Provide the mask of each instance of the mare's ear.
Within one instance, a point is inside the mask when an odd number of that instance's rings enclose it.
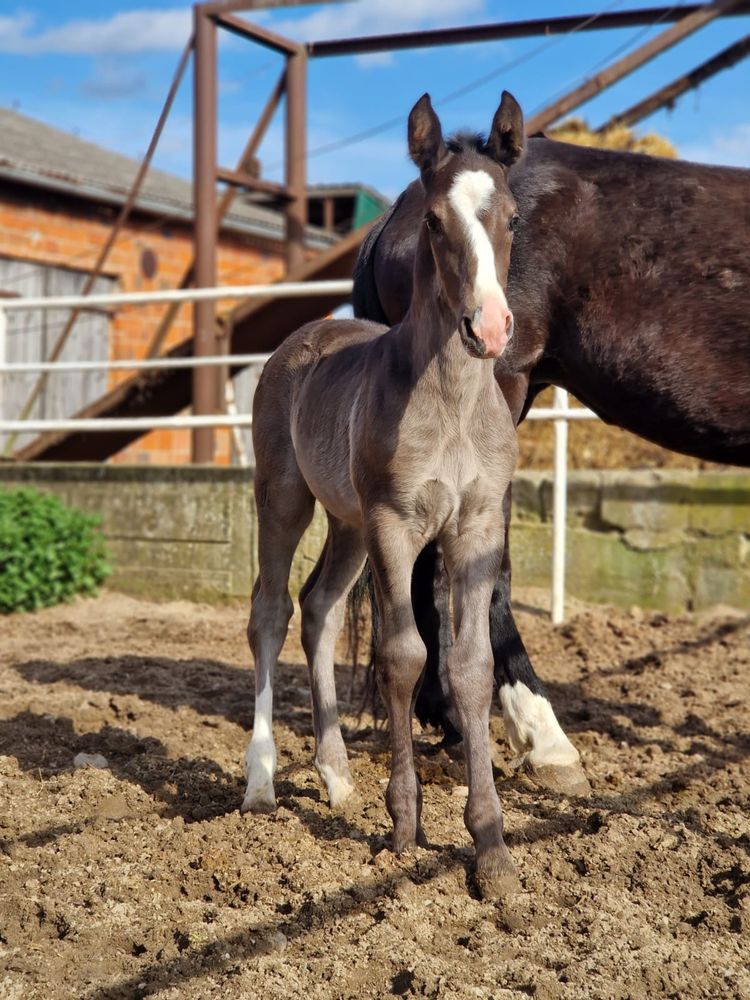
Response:
[[[409,152],[412,160],[420,170],[423,181],[426,181],[446,154],[440,122],[431,104],[429,94],[425,93],[414,106],[409,114],[408,125],[408,138]]]
[[[486,145],[487,154],[501,165],[509,167],[523,155],[525,138],[523,116],[520,106],[514,97],[508,91],[503,91],[500,104],[494,116],[489,136]]]

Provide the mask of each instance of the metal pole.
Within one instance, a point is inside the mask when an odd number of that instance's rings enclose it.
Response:
[[[194,233],[195,284],[207,288],[216,284],[216,245],[217,227],[216,172],[216,108],[217,40],[215,22],[197,5],[194,10],[195,57],[194,64],[194,195],[195,224]],[[194,352],[197,357],[216,354],[215,304],[208,300],[195,303],[193,308],[194,328]],[[196,367],[193,372],[192,391],[193,413],[200,416],[215,413],[217,406],[217,374],[208,367]],[[215,434],[212,427],[199,427],[192,431],[192,462],[197,463],[213,462]]]
[[[601,11],[582,14],[446,28],[349,38],[330,39],[306,43],[310,57],[322,57],[364,54],[439,46],[567,34],[580,31],[592,31],[652,25],[661,22],[674,22],[703,8],[703,4],[680,4],[672,3],[667,6],[640,7],[623,11],[606,13]],[[750,15],[750,4],[745,0],[731,14],[738,15]]]
[[[554,456],[553,500],[553,536],[551,602],[551,617],[553,624],[561,624],[564,619],[566,538],[567,476],[567,447],[568,429],[567,416],[560,416],[554,420],[555,443]],[[554,409],[563,412],[568,410],[568,392],[556,386],[554,392]]]
[[[245,148],[237,164],[237,170],[243,170],[247,168],[262,140],[284,92],[286,76],[284,71],[277,82]],[[179,305],[175,303],[166,310],[153,336],[146,353],[148,357],[156,356],[161,350],[168,333],[179,311]],[[217,211],[217,226],[219,226],[230,208],[235,197],[236,189],[229,187],[220,199]],[[183,289],[194,283],[194,259],[183,273],[179,287]]]
[[[739,0],[718,0],[706,4],[635,50],[598,73],[526,121],[526,130],[529,135],[542,131],[564,115],[590,99],[718,17],[731,13],[732,9],[739,6]]]
[[[724,49],[713,57],[626,110],[612,117],[596,130],[597,134],[605,133],[611,129],[620,126],[630,127],[665,106],[671,108],[679,97],[688,91],[696,88],[708,79],[722,71],[729,68],[750,55],[750,35],[746,35],[737,42]]]
[[[291,198],[285,209],[286,221],[286,266],[288,275],[304,264],[304,242],[306,221],[306,99],[307,54],[301,45],[287,60],[286,110],[286,186]]]

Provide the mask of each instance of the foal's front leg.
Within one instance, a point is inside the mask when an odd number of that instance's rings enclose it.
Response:
[[[380,624],[380,633],[375,666],[378,685],[388,713],[392,751],[391,774],[386,794],[386,805],[393,822],[393,850],[397,855],[416,845],[425,846],[426,840],[421,824],[422,792],[414,766],[411,719],[414,691],[425,664],[426,648],[416,627],[411,604],[411,578],[415,560],[422,544],[420,537],[393,511],[380,511],[368,517],[367,548],[373,574]]]
[[[502,812],[494,782],[490,749],[489,716],[493,689],[493,659],[487,619],[494,581],[500,561],[500,549],[492,546],[482,534],[463,533],[445,545],[446,562],[453,586],[456,638],[447,660],[448,682],[463,734],[469,793],[463,818],[475,844],[477,882],[483,897],[498,897],[510,894],[518,889],[516,869],[503,837]]]

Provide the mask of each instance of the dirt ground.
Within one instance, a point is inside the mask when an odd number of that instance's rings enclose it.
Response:
[[[252,676],[244,644],[245,609],[148,603],[108,593],[73,605],[0,620],[0,997],[12,1000],[74,998],[338,998],[413,997],[572,1000],[750,997],[750,722],[750,619],[724,614],[689,619],[579,606],[567,625],[554,630],[538,606],[538,595],[520,593],[519,626],[565,726],[581,751],[594,790],[591,799],[570,801],[540,790],[510,771],[500,715],[492,719],[498,788],[505,811],[508,841],[521,872],[523,893],[503,903],[481,902],[472,886],[470,841],[461,821],[466,791],[462,763],[438,748],[435,733],[416,733],[428,847],[397,861],[388,850],[389,823],[383,801],[388,762],[386,736],[352,713],[345,716],[347,740],[362,797],[346,815],[331,815],[313,768],[307,681],[293,622],[277,684],[278,809],[274,816],[240,817],[241,759],[248,737]],[[79,752],[104,755],[108,768],[72,767]],[[339,689],[345,702],[352,671],[340,668]]]

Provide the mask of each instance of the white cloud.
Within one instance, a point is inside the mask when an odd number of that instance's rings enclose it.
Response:
[[[711,135],[706,142],[687,145],[679,145],[679,154],[683,159],[712,164],[750,168],[750,122],[737,124],[721,132],[717,132]]]
[[[85,18],[75,19],[50,28],[39,28],[35,17],[27,13],[0,17],[0,54],[38,54],[101,55],[107,53],[127,53],[181,49],[192,28],[192,11],[187,5],[181,9],[139,9],[121,12],[104,19]],[[376,3],[362,1],[357,3],[332,5],[298,18],[270,18],[266,11],[248,15],[253,19],[271,24],[276,31],[301,40],[416,29],[453,23],[461,24],[485,9],[485,0],[380,0]],[[388,60],[387,55],[364,57],[364,65],[384,65]]]
[[[485,0],[379,0],[372,2],[361,2],[343,5],[333,4],[299,18],[275,18],[268,23],[276,32],[298,40],[314,40],[403,31],[465,23],[485,10]],[[388,53],[384,53],[379,60],[377,54],[360,57],[359,61],[364,65],[387,65],[390,61]]]
[[[192,28],[192,12],[187,3],[183,9],[160,8],[123,11],[106,18],[78,18],[49,28],[39,27],[33,14],[21,12],[13,16],[0,16],[0,53],[30,55],[44,54],[91,55],[177,50],[183,46]],[[271,25],[275,31],[299,40],[312,40],[416,29],[466,23],[485,10],[485,0],[361,0],[355,3],[333,4],[300,17],[276,16],[265,10],[247,13],[249,19]],[[363,66],[389,65],[393,58],[388,52],[358,57]]]
[[[106,53],[127,53],[181,49],[189,36],[192,26],[192,14],[189,6],[182,9],[141,9],[118,13],[106,19],[76,19],[51,28],[36,30],[36,21],[31,15],[21,13],[13,17],[0,17],[0,52],[8,54],[37,54],[102,55]]]
[[[110,99],[127,98],[143,92],[148,82],[146,74],[128,65],[128,61],[118,56],[95,60],[93,70],[81,86],[82,92],[88,97],[105,100]]]

